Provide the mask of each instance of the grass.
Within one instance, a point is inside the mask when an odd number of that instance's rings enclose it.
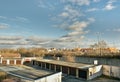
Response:
[[[7,78],[7,73],[2,71],[0,71],[0,82],[5,79]]]

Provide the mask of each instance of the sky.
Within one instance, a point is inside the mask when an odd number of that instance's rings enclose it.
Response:
[[[51,47],[59,48],[63,48],[88,47],[92,44],[96,43],[99,41],[103,40],[107,43],[109,47],[115,47],[120,48],[120,22],[119,24],[120,18],[120,0],[0,0],[0,48],[13,48],[26,47],[24,48],[32,47],[36,47],[53,48]]]

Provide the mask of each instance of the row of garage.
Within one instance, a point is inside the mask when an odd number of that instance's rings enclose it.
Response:
[[[1,64],[6,65],[19,65],[23,64],[22,61],[22,59],[2,59],[0,62]]]
[[[68,75],[77,76],[75,77],[80,78],[87,79],[88,70],[86,69],[79,69],[74,67],[70,67],[62,65],[53,64],[46,62],[48,63],[44,62],[36,61],[32,61],[33,65],[37,65],[41,67],[42,69],[46,69],[58,72],[61,72]]]

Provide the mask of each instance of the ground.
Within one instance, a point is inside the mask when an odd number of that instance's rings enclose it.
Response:
[[[62,78],[62,82],[120,82],[120,80],[112,79],[113,78],[102,77],[104,76],[100,77],[96,78],[97,79],[90,80],[88,81],[76,78],[72,76],[66,76]]]

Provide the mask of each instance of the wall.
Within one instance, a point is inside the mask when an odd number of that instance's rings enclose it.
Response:
[[[103,75],[109,76],[112,77],[119,78],[120,80],[120,67],[119,66],[115,66],[103,65]]]
[[[36,82],[61,82],[61,80],[62,72],[58,72],[60,73],[56,73],[49,76],[44,77],[40,79],[33,81]]]
[[[86,63],[91,64],[93,64],[94,60],[98,60],[98,64],[107,65],[120,66],[119,61],[120,63],[120,59],[108,58],[97,58],[83,57],[76,57],[75,61],[76,59],[76,62]]]
[[[98,60],[98,64],[103,65],[107,65],[120,66],[120,62],[119,64],[120,60],[120,59],[115,59],[117,58],[113,59],[115,58],[102,58],[88,57],[75,57],[75,62],[85,63],[89,64],[93,64],[94,60]],[[60,60],[65,61],[66,61],[66,57],[61,57]],[[50,59],[54,59],[54,58],[50,56],[51,57],[45,57],[43,58]]]
[[[87,70],[89,70],[88,79],[90,80],[102,75],[102,65],[98,65],[98,66],[91,67]]]
[[[93,64],[94,60],[98,60],[98,64],[103,65],[107,65],[120,66],[120,62],[119,64],[120,60],[120,59],[108,58],[99,58],[85,57],[75,57],[75,62],[87,63],[88,64]],[[62,60],[64,60],[63,57]]]

